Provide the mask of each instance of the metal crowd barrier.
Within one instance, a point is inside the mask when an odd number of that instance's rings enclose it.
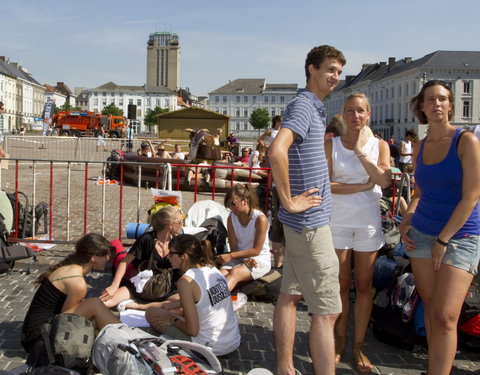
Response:
[[[35,215],[33,215],[33,235],[27,239],[19,237],[19,213],[15,211],[11,240],[32,243],[72,244],[81,236],[89,232],[101,233],[111,239],[116,238],[126,241],[125,228],[129,222],[147,222],[147,210],[154,204],[151,192],[142,186],[142,168],[147,164],[150,168],[153,163],[143,162],[116,162],[81,160],[50,160],[18,158],[8,158],[9,169],[0,171],[0,186],[2,190],[15,193],[16,201],[14,207],[18,209],[19,191],[27,195],[32,209],[42,200],[48,205],[47,228],[40,227],[38,233],[35,233]],[[180,190],[179,179],[177,175],[177,186],[172,187],[172,167],[182,167],[203,168],[198,165],[159,163],[155,166],[162,172],[153,187],[166,190]],[[252,177],[252,169],[239,167],[208,166],[212,171],[212,190],[210,199],[219,201],[222,197],[215,189],[215,179],[216,171],[222,168],[249,169]],[[137,171],[137,185],[124,183],[124,167],[129,164],[134,165]],[[199,187],[196,182],[192,192],[182,191],[182,195],[189,194],[186,204],[185,211],[199,199]],[[120,179],[115,182],[108,180],[107,168],[116,164],[120,165]],[[266,197],[267,207],[270,182],[270,170],[263,168],[268,172]],[[232,177],[231,186],[234,182]]]

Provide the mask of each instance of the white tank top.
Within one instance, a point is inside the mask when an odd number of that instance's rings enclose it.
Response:
[[[411,154],[412,152],[412,142],[408,141],[409,142],[403,141],[402,141],[404,153],[408,153]],[[410,155],[406,156],[400,156],[399,158],[399,162],[404,163],[411,163],[412,161],[412,156]]]
[[[266,143],[268,144],[268,145],[272,143],[278,133],[279,129],[270,128],[271,132],[268,138]]]
[[[200,298],[196,305],[198,316],[200,329],[198,335],[192,338],[192,342],[198,343],[212,347],[214,355],[225,355],[237,349],[240,344],[241,338],[237,318],[233,308],[231,297],[225,277],[215,267],[205,266],[200,268],[193,268],[186,271],[185,276],[189,277],[196,282],[200,289],[201,293]]]
[[[372,190],[349,194],[332,194],[332,212],[330,224],[334,226],[346,228],[377,228],[381,227],[380,207],[379,202],[382,194],[380,186],[376,185]],[[345,148],[341,141],[341,137],[336,137],[332,139],[332,181],[336,182],[349,184],[360,183],[367,183],[369,176],[358,158],[353,151]],[[372,136],[363,147],[362,151],[367,154],[371,160],[377,163],[379,155],[379,140]]]
[[[251,217],[248,223],[245,227],[241,224],[237,216],[232,212],[230,215],[237,240],[238,250],[245,250],[253,248],[256,230],[255,226],[257,218],[261,215],[265,216],[260,210],[254,209],[252,213]],[[252,257],[255,261],[264,263],[265,264],[271,264],[271,258],[268,234],[268,227],[267,229],[267,234],[264,241],[261,252],[258,256]]]

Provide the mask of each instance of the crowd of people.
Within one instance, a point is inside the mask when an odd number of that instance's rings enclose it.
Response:
[[[86,288],[84,276],[93,269],[102,269],[110,255],[110,245],[102,236],[89,234],[78,241],[75,253],[39,277],[40,286],[27,313],[22,333],[22,344],[28,352],[39,338],[35,327],[55,314],[72,312],[93,320],[99,329],[117,321],[110,308],[146,310],[146,319],[157,331],[174,337],[210,345],[218,356],[237,350],[241,335],[229,295],[238,283],[258,279],[271,271],[273,252],[275,268],[282,268],[282,281],[273,317],[277,375],[295,375],[293,354],[298,302],[303,300],[311,316],[309,346],[315,374],[334,374],[336,365],[344,360],[350,309],[350,289],[354,286],[352,357],[355,370],[363,374],[372,372],[374,365],[366,355],[363,347],[372,309],[372,282],[377,253],[384,243],[380,215],[381,189],[388,189],[392,181],[392,170],[397,164],[402,172],[414,173],[414,193],[403,209],[400,232],[411,263],[417,289],[424,305],[428,353],[428,374],[445,375],[450,373],[456,353],[457,324],[464,297],[477,271],[480,257],[478,202],[480,194],[480,149],[478,139],[471,133],[453,126],[454,97],[450,86],[441,81],[427,81],[411,102],[412,110],[421,124],[428,124],[428,133],[421,142],[413,131],[408,131],[399,147],[374,135],[369,127],[371,110],[367,95],[355,92],[346,98],[341,112],[327,128],[324,99],[336,87],[346,61],[342,52],[331,46],[319,46],[309,51],[305,63],[306,85],[288,105],[283,117],[274,117],[271,128],[260,137],[254,151],[244,147],[239,163],[255,168],[270,166],[273,175],[275,211],[270,221],[259,208],[256,192],[249,184],[237,184],[225,194],[224,206],[230,210],[227,225],[229,252],[213,257],[210,242],[182,233],[182,215],[174,207],[164,207],[150,217],[152,230],[139,237],[118,266],[111,285],[99,297],[85,300]],[[159,300],[144,301],[137,286],[125,276],[130,264],[137,270],[146,262],[154,274],[162,269],[171,269],[171,291]],[[142,145],[140,153],[150,157],[154,147]],[[178,144],[173,157],[185,158]],[[228,140],[229,147],[239,140],[231,133]]]

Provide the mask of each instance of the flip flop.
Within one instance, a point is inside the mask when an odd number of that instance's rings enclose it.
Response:
[[[117,306],[117,311],[122,312],[126,310],[126,304],[127,306],[130,302],[131,303],[135,301],[131,299],[127,299],[120,302]]]

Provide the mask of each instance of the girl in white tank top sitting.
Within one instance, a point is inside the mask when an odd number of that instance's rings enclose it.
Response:
[[[268,219],[258,208],[258,200],[256,192],[250,184],[244,185],[239,183],[227,191],[224,201],[226,207],[230,209],[231,213],[227,220],[228,239],[231,252],[222,254],[216,257],[216,262],[221,266],[220,270],[227,278],[229,290],[232,290],[238,282],[258,279],[268,273],[271,268],[271,258],[269,242],[267,235],[269,227]]]
[[[146,320],[158,331],[164,333],[175,339],[187,340],[204,345],[210,346],[215,355],[225,355],[237,349],[241,340],[238,323],[225,277],[215,267],[209,240],[200,241],[194,235],[182,234],[175,237],[170,241],[168,258],[173,268],[181,270],[183,276],[177,281],[177,286],[179,298],[165,303],[160,307],[151,307],[146,312]],[[181,307],[183,316],[173,313]]]

